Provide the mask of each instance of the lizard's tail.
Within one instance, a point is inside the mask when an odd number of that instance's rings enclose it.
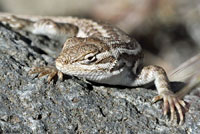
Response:
[[[182,89],[176,93],[177,96],[181,98],[183,97],[190,92],[195,87],[200,84],[200,54],[198,54],[194,56],[193,57],[186,61],[177,68],[171,73],[170,73],[169,77],[170,81],[179,81],[186,82],[186,86]]]
[[[41,19],[51,19],[55,21],[56,22],[63,23],[72,22],[70,21],[75,21],[78,19],[75,17],[68,16],[66,19],[66,16],[48,16],[32,15],[28,15],[18,14],[14,14],[14,16],[19,17],[17,18],[27,19],[33,21],[37,21]],[[13,16],[13,14],[12,13],[4,12],[0,12],[0,17],[6,17]]]

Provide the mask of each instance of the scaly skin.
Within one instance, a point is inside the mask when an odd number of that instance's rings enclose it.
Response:
[[[48,81],[51,81],[57,74],[60,79],[63,79],[63,74],[72,75],[85,78],[88,80],[112,85],[122,85],[132,87],[144,85],[153,81],[157,89],[159,95],[153,98],[154,103],[155,102],[162,99],[164,100],[164,114],[165,116],[170,109],[172,121],[174,118],[175,112],[177,109],[180,119],[180,124],[182,124],[184,119],[182,108],[186,108],[185,102],[177,97],[170,89],[169,80],[163,68],[153,65],[142,67],[143,55],[142,49],[136,40],[132,39],[126,34],[117,28],[105,23],[100,23],[90,20],[71,17],[52,17],[30,16],[14,16],[7,14],[0,14],[0,21],[4,24],[6,24],[13,28],[24,30],[37,34],[42,34],[65,43],[61,52],[55,61],[56,68],[48,67],[34,67],[30,73],[32,74],[39,73],[39,77],[46,75],[48,75]]]

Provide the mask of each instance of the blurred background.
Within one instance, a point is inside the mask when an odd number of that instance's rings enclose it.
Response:
[[[185,61],[199,52],[200,42],[200,0],[33,0],[0,0],[0,12],[8,12],[20,14],[44,15],[63,16],[74,16],[90,18],[95,20],[99,20],[103,21],[108,22],[117,26],[126,32],[132,37],[136,39],[142,46],[145,50],[145,64],[154,64],[159,65],[165,68],[169,72]]]

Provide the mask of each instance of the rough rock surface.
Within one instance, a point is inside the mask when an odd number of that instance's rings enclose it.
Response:
[[[200,133],[200,97],[198,89],[191,94],[186,96],[185,99],[190,106],[189,110],[186,114],[184,124],[180,126],[174,125],[170,123],[168,117],[163,116],[161,102],[154,104],[151,103],[151,99],[156,95],[156,90],[149,90],[142,88],[126,88],[112,87],[101,85],[97,85],[89,83],[81,79],[67,76],[64,81],[59,81],[48,83],[47,84],[46,77],[38,78],[34,75],[29,75],[28,72],[33,66],[51,65],[52,64],[57,52],[59,52],[61,47],[57,47],[58,43],[42,36],[38,36],[23,32],[22,33],[16,32],[0,24],[0,133],[67,133],[71,134],[80,133],[88,134],[93,133],[108,133],[117,134],[121,133],[128,134],[138,133],[143,134],[158,133],[185,134],[189,133],[196,134]]]

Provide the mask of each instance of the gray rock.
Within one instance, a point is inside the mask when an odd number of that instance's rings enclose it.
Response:
[[[168,117],[163,116],[162,111],[162,101],[152,105],[151,100],[156,94],[155,90],[149,90],[142,88],[132,88],[112,87],[90,83],[78,78],[66,76],[65,81],[55,81],[47,84],[47,77],[37,78],[37,75],[29,75],[28,72],[33,66],[40,66],[50,64],[52,64],[57,52],[59,52],[62,46],[58,47],[58,43],[45,37],[33,35],[25,32],[19,33],[0,24],[0,133],[66,133],[70,134],[81,133],[87,134],[94,133],[107,133],[120,134],[118,133],[131,134],[136,133],[140,134],[161,133],[187,134],[189,133],[196,134],[200,133],[200,101],[199,96],[195,94],[188,95],[184,98],[190,105],[189,111],[185,115],[185,123],[180,126],[174,125],[170,123]]]

